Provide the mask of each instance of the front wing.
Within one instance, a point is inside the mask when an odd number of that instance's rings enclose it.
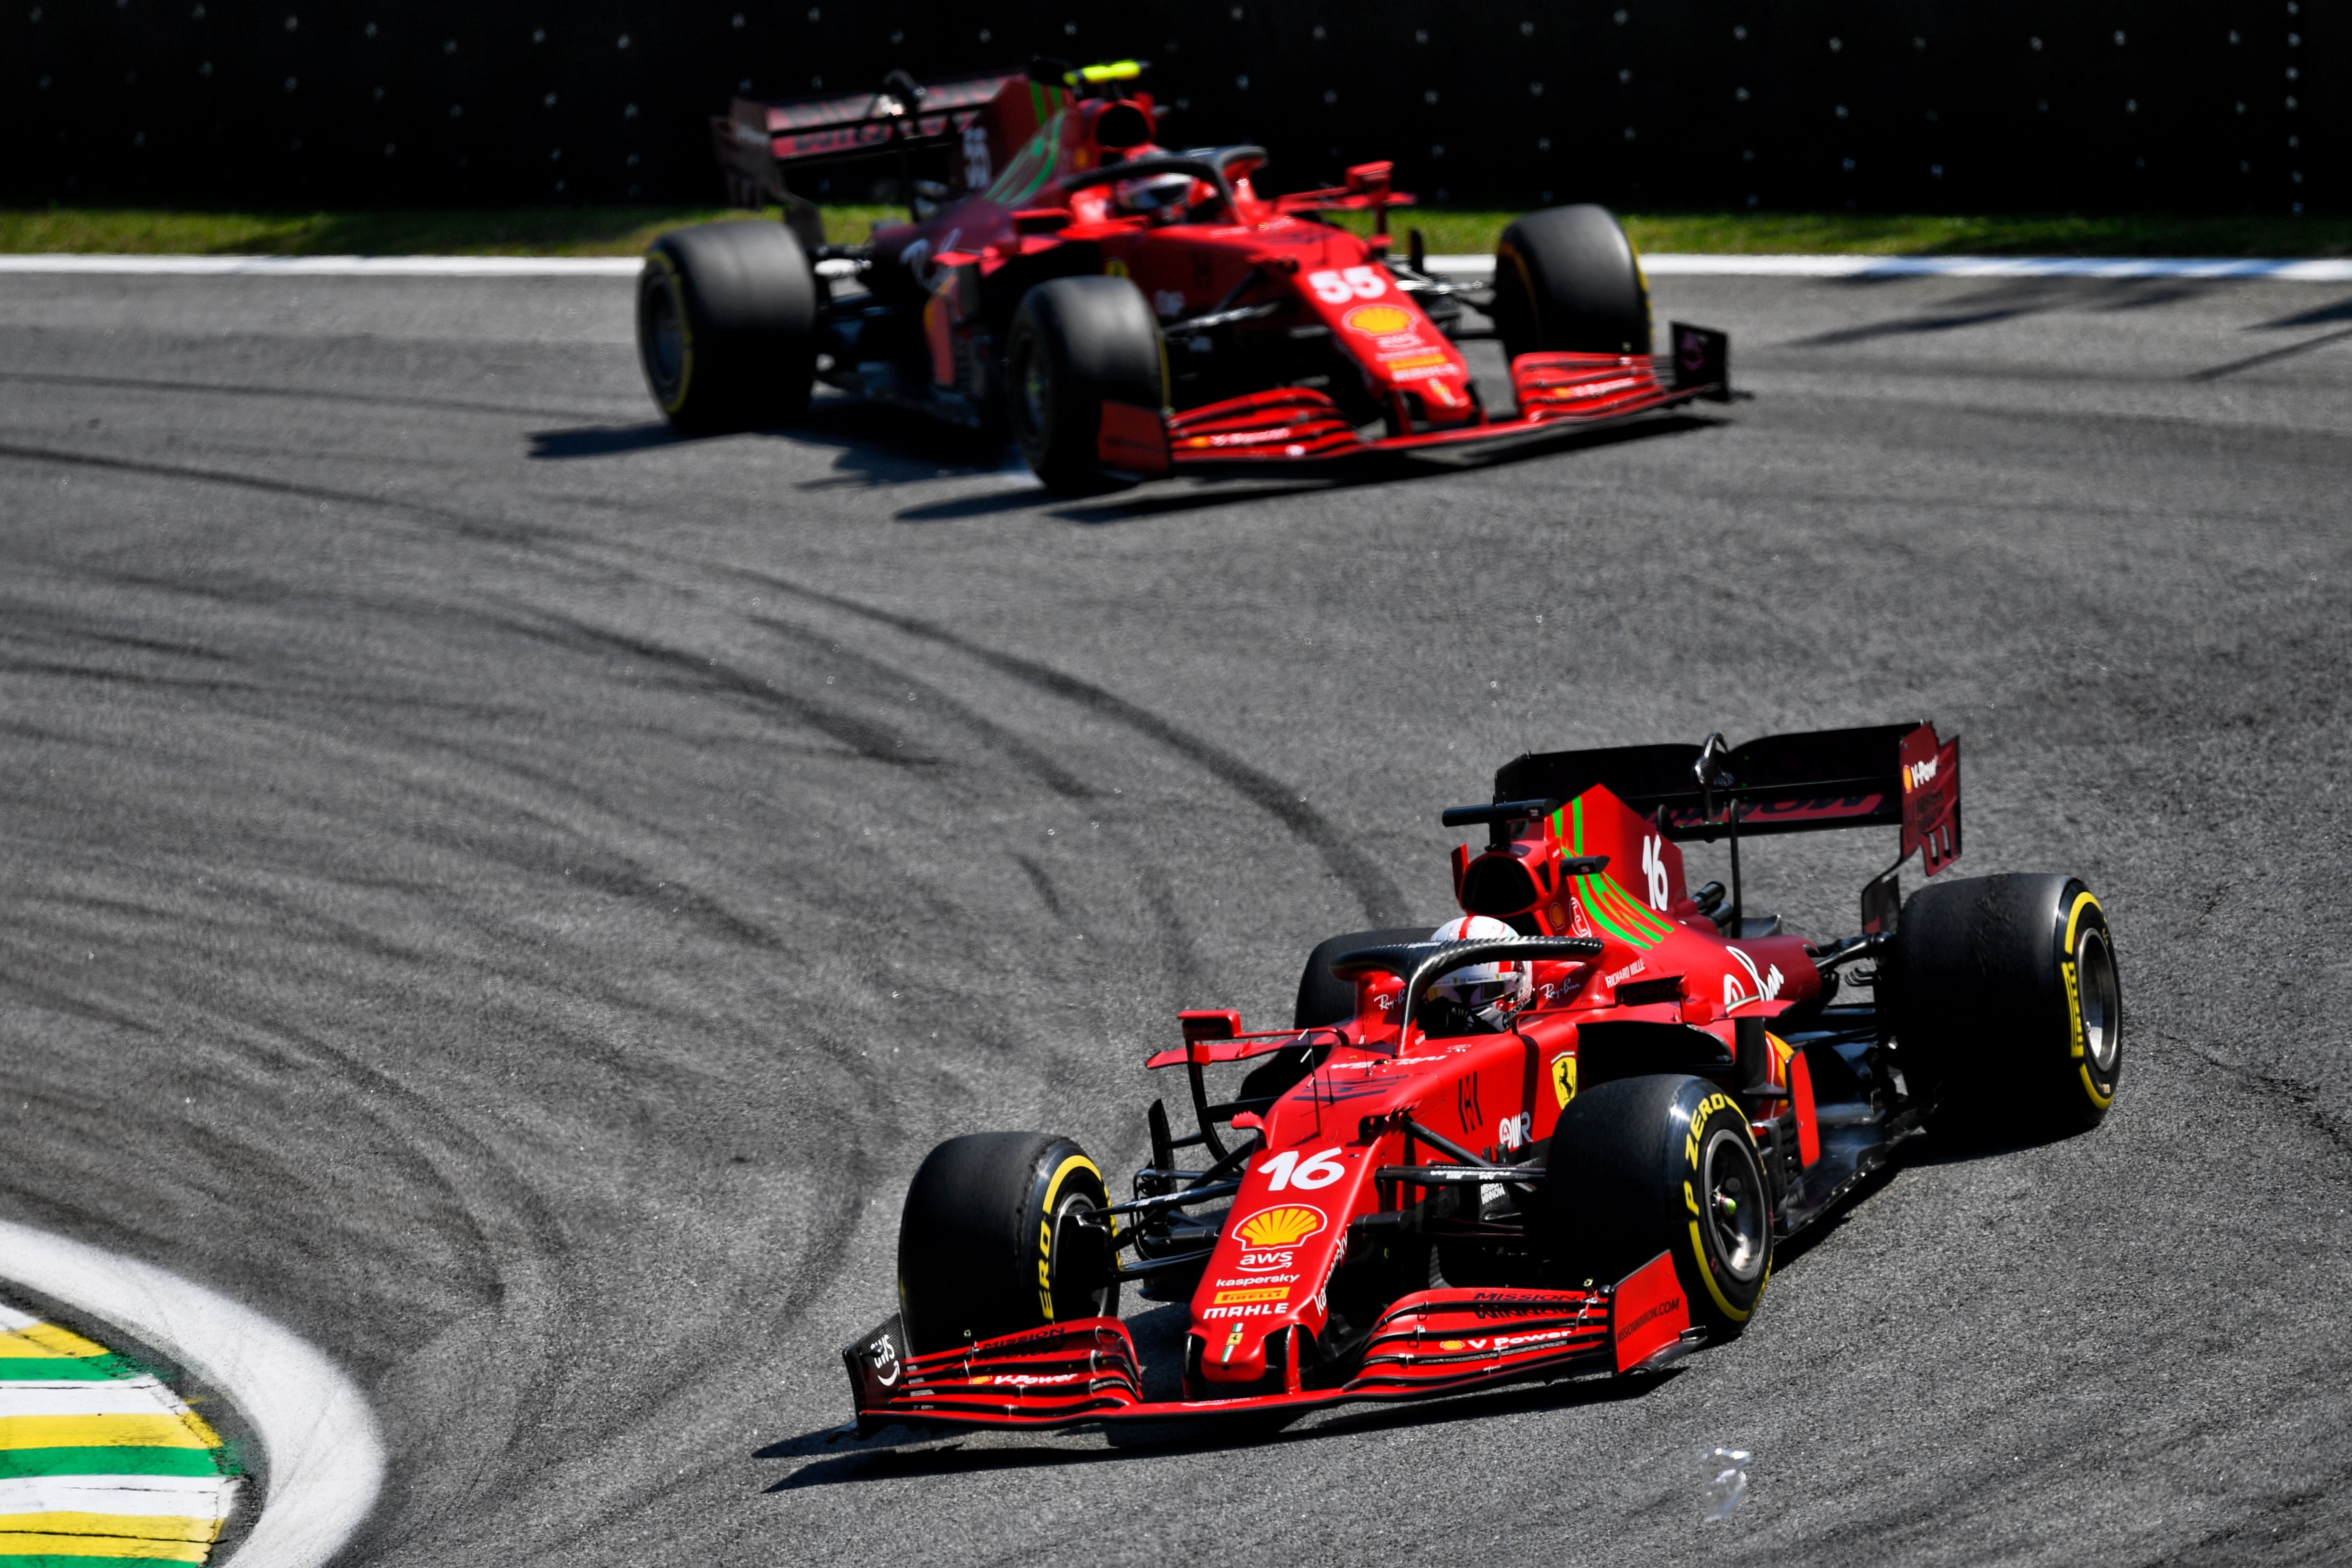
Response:
[[[1169,415],[1116,403],[1104,404],[1097,456],[1108,468],[1142,476],[1255,472],[1297,466],[1318,469],[1397,456],[1441,457],[1554,440],[1569,431],[1592,428],[1702,399],[1729,398],[1724,335],[1675,324],[1676,338],[1695,344],[1670,356],[1664,380],[1659,363],[1646,355],[1549,353],[1522,354],[1510,366],[1519,413],[1513,417],[1364,440],[1328,395],[1314,388],[1285,387],[1250,394]]]
[[[1296,1412],[1348,1403],[1427,1397],[1532,1378],[1658,1369],[1697,1346],[1705,1331],[1691,1328],[1688,1305],[1668,1255],[1662,1254],[1616,1284],[1589,1290],[1439,1289],[1399,1300],[1374,1327],[1357,1373],[1341,1386],[1206,1400],[1146,1401],[1136,1350],[1123,1322],[1108,1316],[1079,1320],[919,1357],[908,1355],[901,1321],[895,1316],[843,1351],[859,1436],[896,1424],[1034,1428],[1228,1416],[1238,1413]]]

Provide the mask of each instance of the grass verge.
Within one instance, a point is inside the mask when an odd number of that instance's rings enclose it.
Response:
[[[583,256],[635,254],[656,234],[679,225],[749,216],[733,210],[641,206],[582,206],[278,213],[127,208],[0,209],[0,252],[178,254],[490,254]],[[2257,257],[2352,256],[2352,218],[2329,216],[1971,216],[1683,212],[1622,214],[1633,240],[1645,251],[1733,254],[2017,255]],[[1513,212],[1421,208],[1393,214],[1396,231],[1420,227],[1433,254],[1489,254]],[[831,205],[824,209],[828,240],[861,241],[877,220],[900,218],[901,208]],[[1345,215],[1360,230],[1370,227],[1365,215]]]
[[[397,209],[299,213],[120,208],[0,209],[0,252],[134,254],[385,255],[424,254],[569,256],[635,255],[665,230],[688,224],[755,216],[737,209],[698,209],[636,205],[475,209]],[[877,218],[903,218],[903,208],[837,205],[824,209],[827,239],[842,243],[864,239]]]

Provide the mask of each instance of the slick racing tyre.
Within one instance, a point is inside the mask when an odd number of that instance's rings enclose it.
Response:
[[[1061,1321],[1117,1312],[1118,1285],[1110,1274],[1113,1252],[1074,1215],[1109,1205],[1102,1173],[1074,1141],[1035,1132],[992,1132],[960,1136],[938,1145],[919,1168],[903,1208],[898,1262],[901,1313],[910,1352],[919,1355]]]
[[[1652,350],[1652,323],[1646,281],[1634,249],[1615,216],[1603,207],[1588,204],[1544,209],[1519,218],[1506,229],[1496,247],[1493,314],[1508,358],[1538,351],[1646,354]]]
[[[1097,492],[1124,486],[1104,473],[1098,454],[1103,403],[1112,400],[1156,411],[1165,406],[1163,352],[1157,322],[1140,290],[1124,277],[1099,275],[1055,279],[1034,287],[1024,297],[1013,316],[1006,344],[1006,390],[1009,422],[1024,460],[1049,489],[1065,493]]]
[[[2093,1128],[2105,1116],[2116,1093],[2123,1060],[2121,991],[2107,921],[2096,899],[2080,880],[2053,874],[2011,874],[1929,885],[1905,902],[1890,963],[1883,973],[1899,1062],[1917,1098],[1930,1105],[1939,1132],[1995,1138],[2059,1136]]]
[[[812,387],[818,284],[801,243],[781,224],[742,219],[674,230],[653,242],[638,283],[636,322],[640,362],[655,402],[675,428],[692,435],[763,426],[792,419],[806,408]]]
[[[1772,1255],[1771,1203],[1746,1117],[1728,1095],[1710,1082],[1675,1074],[1609,1080],[1580,1092],[1559,1116],[1547,1153],[1546,1220],[1555,1278],[1569,1288],[1615,1283],[1664,1251],[1670,1255],[1690,1307],[1691,1320],[1717,1342],[1738,1334],[1750,1320],[1769,1277]]]

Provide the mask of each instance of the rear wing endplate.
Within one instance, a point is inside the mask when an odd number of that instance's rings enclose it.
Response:
[[[783,184],[783,166],[814,161],[962,145],[984,110],[1008,82],[1030,79],[1026,70],[998,70],[919,86],[898,72],[883,90],[830,94],[772,101],[736,98],[728,115],[710,120],[715,152],[727,179],[730,199],[735,205],[794,205]],[[979,180],[965,182],[975,187],[986,184],[987,161],[982,159]]]

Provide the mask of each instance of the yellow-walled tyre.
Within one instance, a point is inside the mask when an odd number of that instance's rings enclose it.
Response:
[[[1110,1205],[1104,1178],[1078,1144],[1069,1139],[1034,1132],[991,1132],[961,1136],[936,1146],[919,1169],[903,1208],[898,1258],[901,1315],[911,1352],[919,1355],[1061,1321],[1117,1313],[1118,1287],[1108,1272],[1112,1255],[1095,1228],[1079,1224],[1077,1215]]]
[[[1901,1065],[1920,1098],[1932,1104],[1937,1131],[1969,1138],[2060,1136],[2094,1128],[2106,1116],[2118,1088],[2124,1055],[2119,978],[2108,923],[2099,901],[2079,879],[2053,874],[2010,874],[1929,885],[1906,902],[1881,983]]]
[[[637,289],[636,327],[641,365],[656,405],[677,429],[692,435],[766,426],[784,422],[805,410],[813,384],[814,331],[819,294],[814,271],[798,240],[781,224],[749,219],[704,225],[666,233],[650,246]]]
[[[1724,1089],[1706,1080],[1677,1075],[1654,1075],[1602,1082],[1581,1091],[1562,1112],[1549,1143],[1544,1217],[1555,1280],[1567,1287],[1616,1282],[1662,1252],[1669,1253],[1689,1303],[1692,1321],[1718,1342],[1744,1331],[1758,1305],[1769,1275],[1772,1255],[1770,1196],[1745,1115]]]

